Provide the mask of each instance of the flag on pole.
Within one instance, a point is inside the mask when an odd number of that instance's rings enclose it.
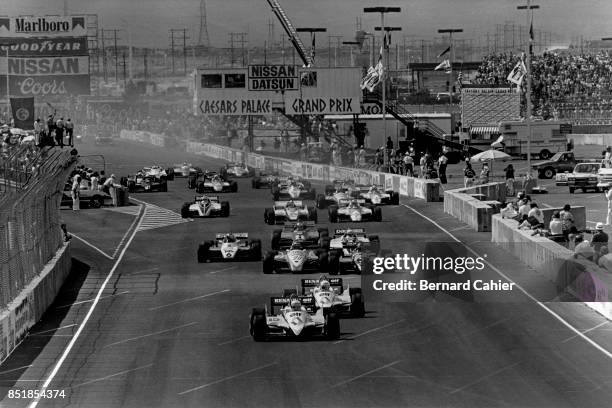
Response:
[[[384,49],[389,49],[391,41],[391,33],[389,32],[385,32],[384,35],[383,39]]]
[[[375,88],[381,81],[384,69],[383,64],[383,46],[381,46],[378,61],[375,67],[370,67],[366,75],[362,80],[360,86],[361,90],[366,89],[370,92],[373,92]]]
[[[312,40],[311,45],[312,43],[311,50],[311,59],[314,63],[315,57],[315,35],[311,33]]]
[[[508,81],[520,86],[527,72],[527,70],[523,60],[521,58],[521,60],[517,62],[517,63],[510,73],[507,78]]]
[[[529,52],[532,56],[534,35],[533,28],[533,16],[532,16],[530,24],[529,35]]]
[[[12,114],[14,121],[15,127],[26,130],[30,130],[34,129],[34,117],[35,113],[34,102],[34,97],[27,97],[25,98],[10,98],[10,102]]]
[[[457,83],[459,91],[460,93],[461,91],[462,86],[462,82],[463,76],[462,71],[459,71],[458,75],[457,76]]]
[[[451,68],[450,61],[447,59],[446,59],[436,66],[434,69],[435,70],[445,69],[445,71],[450,72],[450,66]]]
[[[439,58],[440,58],[446,54],[451,51],[451,46],[449,46],[436,57]]]

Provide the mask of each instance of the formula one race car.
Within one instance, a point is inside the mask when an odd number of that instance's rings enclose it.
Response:
[[[399,194],[391,189],[385,189],[381,186],[372,185],[370,186],[359,186],[360,191],[357,198],[361,198],[366,200],[366,203],[369,203],[377,205],[386,204],[395,205],[399,205]]]
[[[328,255],[327,251],[319,249],[310,249],[306,247],[299,241],[295,241],[287,250],[275,251],[270,251],[265,254],[263,261],[263,273],[268,274],[288,271],[294,273],[309,273],[327,270],[328,260]]]
[[[257,189],[262,188],[270,188],[271,186],[279,183],[279,178],[277,174],[260,173],[260,174],[252,179],[252,188]]]
[[[316,198],[316,204],[317,208],[321,209],[325,209],[329,205],[333,204],[340,205],[341,202],[347,202],[351,199],[351,195],[346,188],[339,188],[337,190],[333,190],[328,194],[326,191],[326,195],[318,194]]]
[[[367,236],[364,229],[359,228],[353,229],[336,229],[333,236],[330,241],[330,247],[328,260],[330,273],[334,274],[343,273],[361,273],[363,266],[363,257],[373,253],[378,253],[380,249],[380,242],[378,236],[374,235]]]
[[[190,163],[185,162],[181,164],[174,164],[171,168],[172,172],[173,172],[175,177],[188,177],[191,173],[195,172],[198,168],[194,166]]]
[[[221,261],[261,261],[261,244],[260,240],[248,240],[248,233],[228,233],[224,234],[220,233],[216,235],[215,240],[200,243],[197,253],[197,258],[199,263]]]
[[[255,175],[255,170],[252,168],[247,166],[246,163],[228,163],[225,167],[220,168],[220,174],[226,178],[251,177]]]
[[[382,221],[382,212],[381,208],[373,205],[365,205],[365,200],[352,199],[350,200],[340,200],[339,206],[333,205],[329,207],[328,211],[329,217],[329,221],[333,223],[337,222],[346,221],[360,222],[367,221],[375,221],[379,222]]]
[[[313,248],[327,248],[329,245],[329,234],[327,228],[320,227],[316,228],[314,222],[310,221],[306,222],[300,222],[293,224],[286,223],[282,229],[274,230],[272,234],[271,246],[273,250],[285,249],[290,247],[295,241],[301,242],[302,246]]]
[[[190,189],[195,189],[197,184],[197,183],[205,173],[205,172],[202,168],[198,167],[191,167],[187,176],[187,187]]]
[[[281,179],[278,184],[272,185],[271,190],[275,202],[280,200],[278,199],[310,199],[314,200],[316,197],[316,190],[310,186],[310,183],[306,181],[292,178]]]
[[[309,295],[313,297],[315,301],[315,310],[323,309],[325,311],[330,310],[339,313],[347,313],[352,317],[363,317],[365,314],[365,308],[361,288],[357,288],[343,287],[343,283],[341,278],[330,278],[322,276],[318,279],[302,279],[302,294],[307,296]]]
[[[289,297],[271,297],[270,314],[266,308],[253,308],[250,317],[250,333],[255,341],[265,341],[270,335],[283,336],[290,338],[302,338],[319,335],[330,340],[334,340],[340,338],[340,324],[337,315],[332,311],[326,312],[322,307],[314,312],[314,298],[310,296],[301,296],[293,295]],[[275,308],[280,308],[276,314]]]
[[[167,192],[168,188],[167,179],[164,177],[160,177],[153,175],[146,175],[140,170],[136,175],[132,176],[122,177],[120,180],[120,184],[126,187],[130,193],[139,192],[145,192],[154,191]]]
[[[295,222],[298,221],[312,221],[316,223],[318,219],[317,211],[315,207],[309,207],[301,201],[288,200],[290,201],[277,201],[272,208],[266,208],[264,211],[264,220],[267,224],[272,225],[289,221]]]
[[[356,198],[359,191],[359,187],[354,180],[350,179],[340,180],[332,180],[332,184],[325,186],[325,194],[330,195],[337,191],[341,190],[348,193],[349,195],[353,194],[354,198]]]
[[[144,167],[139,171],[141,172],[146,176],[151,176],[159,178],[169,180],[167,179],[173,179],[173,177],[171,178],[169,176],[170,169],[163,169],[161,166],[153,165],[154,166]]]
[[[221,175],[214,173],[207,173],[197,181],[196,188],[196,192],[200,193],[213,192],[237,192],[238,188],[236,181],[228,181],[224,179]]]
[[[220,217],[229,217],[230,211],[230,205],[228,201],[220,201],[218,196],[205,196],[196,196],[193,202],[184,203],[181,209],[181,214],[182,218],[211,217],[219,216]]]

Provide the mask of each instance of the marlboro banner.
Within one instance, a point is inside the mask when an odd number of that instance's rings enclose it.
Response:
[[[34,100],[33,96],[28,98],[10,98],[11,109],[14,122],[16,128],[27,130],[31,130],[35,127],[33,126],[34,120]]]

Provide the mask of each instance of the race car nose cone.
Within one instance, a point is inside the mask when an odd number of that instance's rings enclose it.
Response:
[[[358,212],[356,211],[351,213],[351,220],[354,221],[360,221],[361,219],[361,214]]]

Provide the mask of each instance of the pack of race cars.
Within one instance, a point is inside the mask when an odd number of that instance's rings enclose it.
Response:
[[[284,289],[281,295],[270,297],[270,303],[261,308],[253,308],[249,318],[249,331],[255,342],[278,336],[296,338],[319,336],[328,339],[337,339],[340,335],[340,316],[364,317],[365,309],[361,288],[344,285],[343,279],[327,275],[361,274],[367,258],[380,253],[379,236],[367,234],[364,228],[335,228],[331,234],[328,228],[318,224],[318,210],[326,210],[328,222],[382,222],[382,205],[399,205],[399,193],[374,185],[360,185],[351,180],[337,180],[325,187],[324,193],[318,194],[307,180],[296,177],[286,177],[273,173],[260,173],[242,163],[231,163],[216,171],[206,170],[183,162],[167,169],[156,166],[146,167],[132,176],[124,177],[121,181],[131,192],[146,191],[168,191],[168,181],[177,177],[187,178],[187,187],[197,192],[193,200],[183,204],[180,213],[185,218],[230,217],[230,200],[220,198],[219,193],[238,192],[238,185],[234,178],[251,177],[252,189],[269,188],[273,205],[264,209],[264,223],[275,227],[271,233],[270,250],[262,252],[262,241],[244,232],[217,232],[212,239],[199,243],[197,250],[197,263],[243,261],[262,262],[262,273],[269,274],[288,272],[293,274],[314,273],[324,274],[318,279],[302,279],[296,288]]]

